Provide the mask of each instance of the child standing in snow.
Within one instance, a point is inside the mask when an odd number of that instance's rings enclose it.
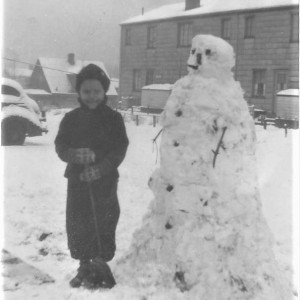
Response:
[[[68,180],[66,217],[66,225],[68,241],[71,257],[80,261],[78,273],[70,282],[71,287],[79,287],[84,279],[84,275],[91,261],[95,260],[101,255],[101,259],[107,262],[113,259],[116,247],[115,242],[115,232],[119,217],[120,211],[117,194],[118,174],[118,167],[124,159],[128,145],[128,140],[123,120],[120,114],[109,108],[106,104],[107,99],[106,94],[109,87],[110,81],[104,71],[94,64],[90,64],[81,70],[76,79],[76,89],[78,93],[80,106],[65,115],[61,122],[57,136],[55,140],[56,151],[60,159],[67,163],[65,175]],[[98,251],[96,231],[89,191],[90,185],[95,199],[95,207],[97,218],[97,224],[99,236],[101,243],[101,253]]]

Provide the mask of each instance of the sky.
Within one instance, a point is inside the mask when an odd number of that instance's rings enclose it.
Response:
[[[3,25],[2,56],[32,63],[35,63],[38,57],[57,57],[62,58],[67,57],[67,53],[74,53],[78,59],[95,60],[102,60],[113,77],[118,75],[120,48],[120,23],[125,20],[134,16],[141,14],[142,8],[146,11],[167,4],[182,2],[183,0],[83,0],[3,0],[3,11],[4,18]],[[19,67],[26,67],[23,64]]]

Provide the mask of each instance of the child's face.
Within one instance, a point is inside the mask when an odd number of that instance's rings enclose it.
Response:
[[[105,97],[105,92],[102,85],[98,80],[94,79],[88,79],[84,81],[83,82],[80,87],[79,94],[82,102],[90,109],[95,109],[100,103],[104,101]]]

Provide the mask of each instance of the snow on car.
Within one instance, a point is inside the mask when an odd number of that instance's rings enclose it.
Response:
[[[32,137],[35,136],[39,136],[48,131],[46,127],[42,122],[46,120],[43,118],[39,107],[37,103],[27,95],[21,85],[17,82],[13,80],[5,78],[1,78],[1,115],[2,113],[1,122],[1,145],[21,145],[24,143],[26,136]]]

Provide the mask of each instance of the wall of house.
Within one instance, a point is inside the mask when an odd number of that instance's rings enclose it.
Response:
[[[39,94],[29,94],[29,96],[37,102],[41,110],[46,111],[48,111],[52,109],[63,108],[75,108],[79,106],[78,99],[78,95],[76,94],[62,94],[56,93],[58,94],[51,94],[47,95]],[[108,100],[107,105],[114,109],[118,107],[118,97],[116,96],[108,96]]]
[[[274,112],[274,106],[276,90],[275,81],[275,73],[279,70],[287,70],[288,76],[287,88],[298,88],[299,81],[298,78],[298,51],[299,43],[291,42],[291,15],[292,11],[298,11],[295,9],[287,9],[283,10],[262,11],[254,14],[255,18],[255,39],[248,39],[240,38],[244,35],[245,22],[245,18],[248,14],[244,13],[239,15],[238,28],[239,39],[236,48],[237,57],[236,78],[240,81],[242,86],[246,93],[246,97],[248,101],[258,107],[265,109],[270,112]],[[252,92],[252,73],[253,69],[266,69],[266,94],[264,98],[254,98]]]
[[[37,102],[41,110],[46,111],[48,111],[52,109],[63,108],[73,108],[78,107],[77,94],[50,94],[46,95],[42,94],[28,94],[29,96]]]
[[[173,83],[187,73],[186,62],[189,55],[190,47],[178,47],[178,23],[188,21],[193,23],[193,36],[197,34],[210,34],[221,36],[221,26],[223,18],[229,18],[231,22],[231,35],[228,41],[234,48],[236,55],[236,66],[234,70],[236,78],[240,82],[245,92],[245,98],[252,105],[268,110],[271,114],[274,110],[275,92],[275,76],[276,70],[288,70],[288,88],[298,88],[298,52],[299,42],[291,42],[291,12],[298,12],[298,7],[287,7],[279,9],[259,10],[201,16],[152,22],[151,25],[157,25],[156,49],[147,49],[147,23],[125,25],[121,27],[120,75],[120,96],[124,98],[132,97],[137,103],[141,97],[141,91],[133,91],[133,69],[142,69],[141,78],[142,86],[146,84],[146,69],[155,69],[154,83]],[[253,69],[266,69],[266,85],[265,96],[259,98],[253,97]],[[254,26],[255,38],[244,38],[245,24],[245,17],[251,15],[255,17]],[[131,28],[131,45],[125,46],[125,28]]]
[[[33,70],[32,75],[30,81],[29,88],[36,89],[41,89],[47,91],[47,92],[51,92],[46,79],[42,68],[38,66],[36,66]]]

